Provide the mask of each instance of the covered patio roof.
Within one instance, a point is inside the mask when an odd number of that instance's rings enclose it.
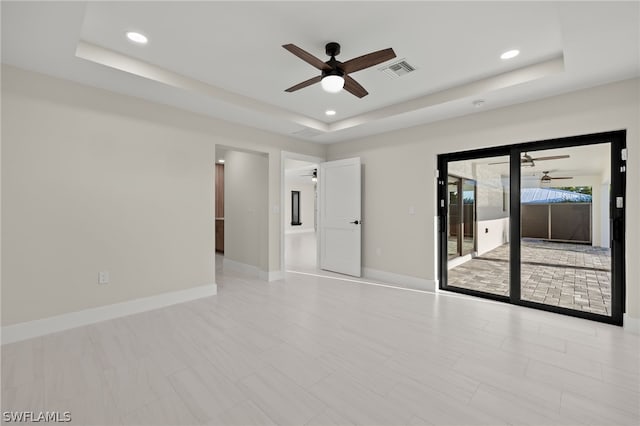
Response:
[[[567,202],[583,202],[588,203],[592,202],[592,196],[590,195],[566,190],[551,188],[523,188],[521,192],[521,204],[543,204]]]

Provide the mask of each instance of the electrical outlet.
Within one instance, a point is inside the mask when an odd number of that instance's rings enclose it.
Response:
[[[107,271],[101,271],[103,272],[99,272],[98,283],[101,284],[108,284],[109,282],[109,272]]]

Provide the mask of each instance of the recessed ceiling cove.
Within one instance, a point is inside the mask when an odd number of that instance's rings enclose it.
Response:
[[[172,2],[4,2],[2,13],[2,59],[5,63],[139,97],[231,121],[321,143],[332,143],[519,103],[623,79],[638,76],[638,2],[333,2],[329,8],[326,2]],[[292,43],[315,55],[322,55],[328,42],[340,42],[340,57],[345,61],[392,46],[399,63],[390,71],[386,62],[357,71],[357,81],[369,94],[360,98],[345,90],[328,94],[318,83],[290,93],[283,91],[296,83],[318,77],[315,69],[281,47]],[[143,34],[149,39],[145,45],[133,43],[125,36],[129,31]],[[508,60],[499,58],[503,52],[517,48],[521,54]],[[477,98],[485,101],[482,108],[472,106]],[[340,112],[332,116],[324,114],[328,109]]]

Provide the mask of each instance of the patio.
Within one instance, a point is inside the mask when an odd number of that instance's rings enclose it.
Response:
[[[521,275],[522,281],[521,298],[525,300],[605,315],[611,315],[611,258],[609,249],[589,245],[551,242],[523,238],[521,246]],[[500,295],[509,295],[509,244],[504,244],[491,251],[470,260],[448,271],[448,285]]]

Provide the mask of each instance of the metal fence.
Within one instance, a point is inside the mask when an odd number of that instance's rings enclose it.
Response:
[[[535,238],[556,241],[592,243],[592,203],[554,203],[550,204],[521,204],[521,221],[522,237]]]

